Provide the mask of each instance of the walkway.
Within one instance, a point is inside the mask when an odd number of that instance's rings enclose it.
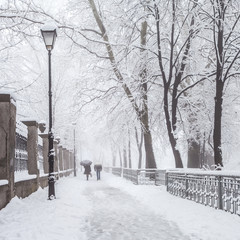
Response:
[[[171,224],[160,216],[149,210],[146,206],[139,202],[131,196],[117,188],[111,187],[104,182],[89,182],[89,185],[83,193],[92,208],[91,214],[86,218],[87,223],[87,239],[92,240],[96,239],[101,240],[151,240],[188,239],[187,237],[183,235],[175,225]]]
[[[240,240],[240,217],[232,215],[228,213],[203,206],[190,201],[175,197],[167,193],[164,187],[134,185],[130,182],[110,174],[104,173],[101,181],[96,181],[95,175],[87,182],[80,171],[77,178],[71,177],[61,179],[55,184],[57,199],[51,201],[47,200],[47,188],[43,190],[40,189],[29,197],[24,199],[14,198],[8,206],[0,211],[0,240],[176,240]]]

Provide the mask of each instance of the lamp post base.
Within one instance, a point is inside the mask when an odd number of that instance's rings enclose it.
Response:
[[[55,194],[55,188],[54,186],[55,182],[55,178],[54,174],[49,174],[48,181],[49,188],[48,191],[49,189],[48,196],[48,200],[51,200],[56,199]]]

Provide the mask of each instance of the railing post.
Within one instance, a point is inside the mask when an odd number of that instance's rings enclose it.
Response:
[[[169,191],[169,185],[168,187],[169,179],[168,180],[169,175],[167,171],[166,170],[165,177],[166,179],[165,180],[167,192]]]
[[[66,157],[67,159],[66,153],[67,149],[66,148],[62,148],[63,156],[63,170],[67,170],[67,160]]]
[[[16,110],[15,101],[10,94],[0,94],[0,180],[4,179],[8,180],[8,184],[7,201],[9,202],[14,196],[14,172],[15,150],[16,127]],[[0,208],[5,204],[2,204],[0,200]]]
[[[54,140],[54,153],[55,151],[54,158],[54,172],[56,172],[56,174],[59,170],[59,166],[58,151],[58,141]]]
[[[36,174],[38,178],[39,177],[38,160],[38,123],[35,120],[31,121],[21,121],[27,126],[28,130],[27,148],[28,154],[28,172],[31,176],[31,174]]]
[[[188,181],[188,176],[189,175],[185,174],[185,198],[187,198],[189,194],[188,193],[188,184],[189,186]]]
[[[66,151],[66,158],[67,170],[71,169],[70,168],[70,153],[68,149]]]
[[[72,150],[70,152],[70,167],[73,171],[74,167],[74,154]]]
[[[154,185],[158,185],[156,184],[157,180],[157,170],[155,170],[155,176],[154,181]]]
[[[59,165],[59,170],[60,172],[64,170],[63,167],[63,150],[62,145],[59,145],[58,147],[58,151]]]
[[[218,177],[218,203],[219,209],[223,209],[222,194],[222,176],[218,176],[217,179]]]
[[[139,182],[139,174],[140,170],[137,170],[137,175],[136,180],[137,178],[136,182],[137,181],[136,183],[138,186]]]

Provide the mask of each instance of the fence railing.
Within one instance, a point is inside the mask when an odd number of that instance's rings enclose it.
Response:
[[[27,127],[24,125],[19,121],[16,124],[16,138],[15,153],[15,157],[14,170],[17,171],[27,171],[28,169],[28,161],[27,142]],[[41,144],[38,144],[38,166],[39,170],[43,170],[43,148]],[[38,141],[42,141],[39,137]]]
[[[204,171],[200,172],[188,172],[176,171],[168,170],[170,171],[155,169],[129,169],[123,168],[109,167],[104,170],[110,172],[118,176],[121,176],[131,181],[135,184],[148,185],[167,185],[167,191],[173,195],[188,199],[204,205],[212,207],[217,209],[221,209],[231,213],[240,215],[240,176],[223,174],[223,173],[214,171],[208,172]]]
[[[28,159],[27,144],[27,138],[22,135],[18,133],[16,133],[16,139],[15,156],[15,171],[23,171],[28,169],[27,163]]]
[[[194,201],[201,204],[219,209],[225,210],[225,211],[240,215],[240,176],[225,175],[210,173],[182,173],[170,171],[167,174],[167,191],[174,195]]]
[[[141,185],[164,185],[166,184],[165,175],[166,170],[150,169],[131,169],[118,167],[114,167],[110,168],[111,167],[106,168],[105,166],[104,170],[107,172],[111,172],[109,171],[113,172],[111,173],[117,176],[121,176],[131,181],[136,184]]]
[[[128,169],[124,168],[123,171],[123,178],[125,178],[131,181],[136,184],[139,184],[138,177],[138,170],[130,169]]]
[[[117,176],[121,176],[122,174],[122,168],[118,167],[114,167],[116,168],[112,168],[112,174],[113,174]]]

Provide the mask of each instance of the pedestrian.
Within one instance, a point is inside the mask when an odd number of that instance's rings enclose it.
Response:
[[[85,165],[84,168],[85,169],[84,173],[86,176],[87,181],[89,178],[89,174],[91,177],[91,166],[89,165]]]
[[[95,172],[96,170],[97,180],[100,180],[100,173],[102,170],[102,165],[100,164],[95,164],[94,167]]]

